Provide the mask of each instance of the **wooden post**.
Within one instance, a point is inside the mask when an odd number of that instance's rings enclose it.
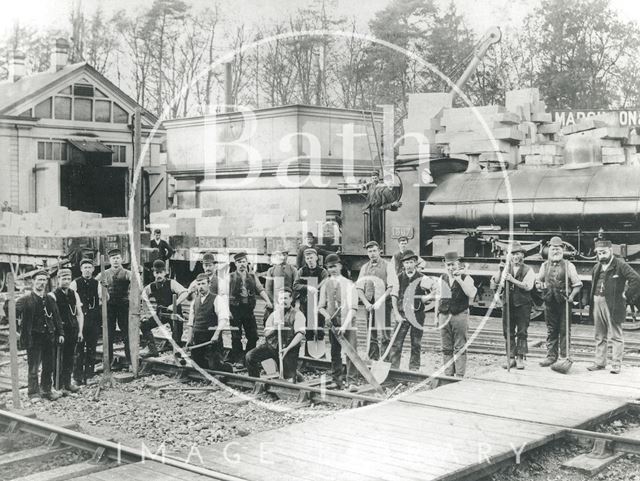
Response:
[[[103,376],[104,380],[108,380],[110,376],[110,364],[111,360],[109,357],[109,329],[108,324],[107,301],[108,295],[107,288],[101,283],[99,287],[101,291],[102,304],[101,302],[102,321],[103,355]],[[100,253],[101,280],[104,281],[105,275],[105,256]]]
[[[9,302],[9,338],[11,374],[12,395],[14,409],[20,409],[21,407],[19,389],[19,372],[18,363],[17,340],[16,308],[15,299],[15,282],[13,273],[8,273],[7,275]]]
[[[135,111],[133,122],[134,128],[134,140],[133,175],[132,180],[136,183],[132,186],[134,198],[133,212],[131,212],[133,229],[131,243],[131,268],[132,278],[130,286],[129,319],[129,345],[132,371],[137,377],[139,360],[139,337],[141,290],[139,280],[141,275],[139,267],[142,265],[140,240],[142,197],[142,166],[143,162],[141,144],[141,110],[138,106]]]

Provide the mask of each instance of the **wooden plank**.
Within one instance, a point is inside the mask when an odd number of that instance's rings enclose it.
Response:
[[[207,480],[211,478],[166,464],[161,462],[145,460],[144,462],[136,463],[134,465],[137,469],[141,469],[149,471],[148,475],[154,475],[153,479],[156,481],[155,474],[160,473],[164,475],[168,475],[173,477],[172,479],[189,481],[194,480]],[[200,467],[204,467],[203,465],[199,465],[193,464]]]
[[[14,479],[13,481],[65,481],[71,479],[76,479],[81,476],[85,476],[89,474],[108,469],[109,466],[104,464],[94,464],[87,462],[82,462],[80,463],[72,464],[55,468]]]

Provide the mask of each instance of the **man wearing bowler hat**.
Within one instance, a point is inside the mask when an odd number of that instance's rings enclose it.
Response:
[[[617,375],[620,371],[623,357],[624,347],[622,324],[626,317],[626,306],[628,301],[635,301],[640,294],[640,276],[623,259],[613,256],[611,241],[601,239],[596,241],[595,250],[599,262],[593,267],[590,297],[590,312],[595,326],[595,363],[587,368],[591,371],[605,369],[607,361],[608,340],[612,346],[612,366],[610,372]],[[625,292],[625,283],[628,287]]]
[[[469,307],[477,292],[473,278],[465,273],[460,264],[458,253],[454,251],[444,253],[445,272],[439,279],[437,294],[438,304],[436,322],[441,334],[444,369],[444,375],[461,377],[465,376],[467,356],[466,351],[468,325]]]
[[[273,310],[273,305],[256,275],[248,270],[248,262],[247,253],[243,251],[234,255],[234,260],[237,270],[232,273],[229,278],[229,300],[231,315],[231,325],[232,347],[230,355],[230,360],[235,363],[244,363],[245,354],[255,347],[258,339],[257,326],[254,311],[256,304],[256,297],[260,296],[265,302],[267,308]],[[246,350],[243,350],[242,341],[243,328],[247,339]]]
[[[96,275],[96,280],[105,286],[108,294],[107,303],[107,319],[109,331],[109,344],[108,348],[109,356],[109,363],[113,362],[113,350],[114,340],[117,324],[123,338],[126,360],[129,365],[131,361],[130,352],[128,327],[129,305],[129,295],[131,279],[131,271],[122,267],[122,255],[121,250],[116,248],[109,251],[108,255],[111,266],[102,273]],[[101,288],[98,295],[102,295]]]
[[[507,253],[506,266],[502,267],[491,279],[491,285],[493,289],[500,288],[502,292],[503,306],[502,310],[503,326],[503,332],[505,339],[509,336],[509,343],[508,364],[505,363],[504,368],[513,367],[524,369],[524,359],[528,351],[528,329],[532,304],[531,292],[535,282],[535,274],[532,268],[524,263],[525,250],[519,242],[515,241],[511,244],[510,253]],[[509,291],[509,305],[506,304],[505,284]],[[507,309],[509,316],[509,332],[507,332]],[[503,274],[503,268],[508,270]]]
[[[548,255],[548,260],[544,261],[536,277],[536,286],[541,290],[545,304],[545,317],[547,328],[547,357],[539,364],[544,367],[550,366],[556,362],[559,356],[566,357],[566,336],[571,334],[566,330],[566,301],[571,305],[581,290],[582,284],[574,264],[564,259],[564,243],[560,237],[554,235],[549,242]]]
[[[392,292],[392,301],[394,314],[397,322],[401,323],[391,353],[392,368],[399,369],[403,345],[407,334],[410,330],[411,350],[409,365],[409,370],[420,370],[421,346],[425,316],[424,303],[427,299],[426,281],[428,285],[428,278],[416,270],[416,266],[419,258],[412,250],[405,250],[401,259],[403,269],[398,278],[398,283]]]

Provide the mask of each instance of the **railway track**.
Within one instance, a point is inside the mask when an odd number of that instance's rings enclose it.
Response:
[[[33,472],[38,470],[37,463],[49,462],[64,452],[79,450],[87,453],[87,460],[72,464],[58,466],[47,470],[46,479],[71,479],[93,473],[113,471],[113,473],[99,475],[107,479],[128,479],[126,475],[116,474],[119,466],[135,464],[144,468],[148,478],[161,477],[160,474],[167,469],[173,469],[175,473],[184,473],[184,478],[177,474],[173,479],[203,479],[197,476],[224,481],[241,481],[243,479],[195,465],[189,464],[174,456],[152,454],[147,450],[137,449],[108,440],[102,439],[6,410],[0,408],[0,425],[5,429],[1,436],[6,439],[28,434],[41,439],[43,443],[29,448],[0,454],[0,468],[19,463],[34,463]],[[22,481],[30,481],[36,479],[44,479],[32,474],[15,479]],[[158,470],[158,464],[169,468]]]

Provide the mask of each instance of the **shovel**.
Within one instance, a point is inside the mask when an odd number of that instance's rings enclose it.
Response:
[[[567,374],[572,366],[573,362],[570,358],[570,331],[571,327],[570,310],[568,296],[566,293],[565,298],[565,307],[566,327],[566,331],[565,335],[566,339],[566,359],[560,359],[550,367],[551,369],[562,374]],[[567,293],[569,288],[568,279],[568,268],[565,260],[565,284]]]
[[[409,322],[402,318],[398,323],[390,340],[389,344],[382,357],[378,360],[372,362],[371,367],[371,372],[373,376],[380,385],[385,381],[389,374],[391,367],[391,363],[386,361],[385,360],[389,354],[395,342],[397,336],[399,332],[401,326],[403,322]]]
[[[315,334],[314,339],[306,342],[307,346],[307,351],[312,358],[319,359],[325,356],[326,352],[326,345],[324,341],[317,338],[318,334],[319,327],[318,322],[318,316],[319,314],[315,308],[315,304],[312,308],[312,312],[315,313],[315,317],[314,321],[315,325],[314,328]]]

